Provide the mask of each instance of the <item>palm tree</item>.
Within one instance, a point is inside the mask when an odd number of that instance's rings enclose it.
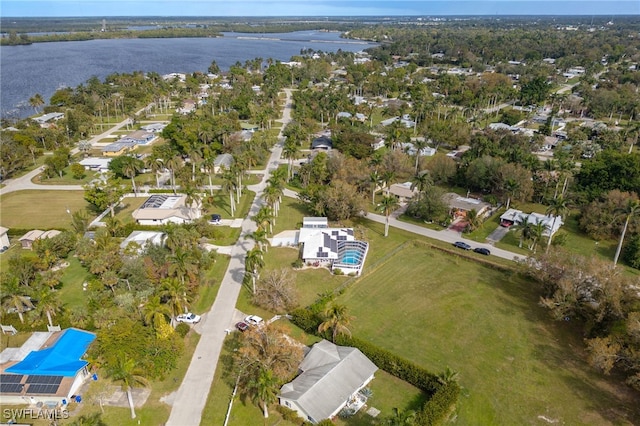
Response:
[[[3,307],[7,310],[15,310],[19,317],[21,323],[24,323],[24,312],[31,310],[34,306],[29,296],[23,294],[23,292],[19,287],[18,281],[11,280],[10,282],[3,285],[2,291]]]
[[[245,236],[245,239],[253,239],[257,245],[259,249],[265,252],[269,251],[268,250],[268,244],[267,231],[259,227],[255,232],[249,233]]]
[[[178,156],[174,156],[165,162],[165,166],[169,169],[170,173],[171,183],[174,195],[177,195],[175,179],[175,174],[176,170],[182,166],[182,159]]]
[[[264,267],[265,264],[262,249],[255,247],[248,251],[246,255],[245,262],[245,267],[247,272],[251,275],[253,287],[253,294],[257,293],[256,292],[256,280],[260,269]]]
[[[123,158],[122,173],[131,179],[133,191],[137,194],[137,190],[134,178],[141,169],[140,161],[132,156],[126,156]]]
[[[58,295],[59,294],[46,287],[42,287],[37,295],[37,304],[36,308],[38,313],[46,315],[48,322],[49,326],[53,326],[52,317],[56,315],[62,309],[62,304]]]
[[[156,188],[160,187],[159,177],[159,173],[165,168],[164,165],[163,160],[154,156],[150,156],[145,159],[145,167],[151,170],[155,174],[156,180]]]
[[[165,316],[171,317],[171,312],[168,306],[162,303],[159,295],[154,295],[145,303],[142,309],[142,314],[145,324],[150,325],[157,329],[163,324],[165,324]]]
[[[97,412],[95,413],[82,415],[75,419],[69,426],[107,426],[107,423],[104,422],[101,417],[101,413]]]
[[[533,223],[529,221],[529,215],[523,217],[521,221],[514,226],[513,227],[519,235],[519,247],[522,247],[524,241],[529,241],[532,237]]]
[[[273,225],[273,214],[271,209],[267,206],[262,206],[256,215],[252,218],[257,225],[259,229],[263,229],[263,230],[267,231],[267,225],[268,227],[268,232],[271,233]]]
[[[512,178],[508,178],[504,183],[504,187],[503,188],[507,196],[507,199],[506,210],[509,210],[511,199],[518,192],[520,188],[520,184],[516,180]]]
[[[260,367],[254,375],[247,383],[247,392],[252,396],[252,400],[261,404],[263,408],[264,417],[268,419],[268,404],[272,403],[276,401],[279,389],[279,382],[271,370],[263,367]]]
[[[348,327],[350,324],[353,317],[348,315],[347,306],[331,303],[325,310],[323,314],[324,321],[318,326],[318,332],[322,333],[328,330],[332,330],[332,341],[334,343],[338,334],[343,334],[352,335]]]
[[[424,192],[434,184],[429,171],[424,171],[413,176],[410,189],[412,190],[417,189],[418,191],[418,201]]]
[[[558,217],[564,218],[564,216],[568,211],[568,201],[561,195],[551,201],[551,203],[546,210],[546,215],[553,215],[554,217],[551,228],[549,231],[549,237],[547,243],[546,252],[548,252],[551,244],[552,238],[555,228],[556,221]]]
[[[45,103],[42,97],[43,96],[38,93],[37,93],[29,99],[29,104],[33,107],[36,114],[38,113],[38,108],[44,104]]]
[[[617,264],[622,247],[626,232],[627,232],[629,221],[635,216],[640,216],[640,200],[630,198],[622,209],[617,212],[625,217],[625,222],[623,228],[616,251],[614,258],[614,266]]]
[[[287,138],[284,144],[282,152],[283,157],[288,160],[287,176],[287,180],[291,179],[292,176],[293,162],[297,157],[299,152],[299,146],[297,141]]]
[[[385,227],[385,231],[384,236],[386,237],[388,236],[389,222],[391,213],[396,210],[399,206],[398,200],[396,196],[387,196],[389,195],[383,197],[379,205],[378,206],[378,210],[382,212],[386,216]]]
[[[468,232],[471,232],[477,229],[481,226],[482,222],[481,218],[478,214],[477,210],[473,209],[469,210],[466,215],[467,227]]]
[[[415,169],[414,173],[417,175],[418,173],[420,154],[423,149],[428,147],[428,141],[424,138],[420,138],[413,141],[412,142],[413,145],[416,151],[415,154]]]
[[[189,208],[188,214],[191,220],[193,219],[192,214],[194,212],[193,205],[195,204],[197,209],[196,214],[200,211],[201,204],[200,203],[202,197],[200,193],[197,188],[189,184],[182,189],[182,191],[185,195],[185,205]]]
[[[410,410],[402,412],[398,408],[394,407],[392,410],[393,413],[391,417],[386,418],[383,425],[388,426],[408,426],[416,424],[416,415],[415,411]]]
[[[391,183],[396,179],[395,172],[391,171],[385,171],[382,175],[381,179],[384,184],[385,184],[387,197],[389,194]]]
[[[548,226],[544,223],[542,221],[538,221],[531,229],[531,236],[533,240],[532,244],[530,248],[535,254],[537,245],[543,239],[545,231],[548,231]]]
[[[451,369],[447,366],[445,370],[441,373],[437,375],[437,378],[438,382],[444,385],[452,383],[457,383],[459,379],[459,377],[458,372],[455,371]]]
[[[172,324],[175,323],[175,318],[186,311],[189,305],[189,299],[186,292],[186,287],[183,282],[174,278],[167,278],[162,281],[160,295],[161,299],[168,305],[171,312],[171,320]]]
[[[374,171],[370,173],[369,178],[372,189],[372,205],[375,205],[375,194],[377,191],[378,187],[382,184],[382,180],[381,177],[378,172],[374,170]]]
[[[236,190],[236,178],[234,174],[229,170],[224,169],[222,176],[223,180],[223,190],[229,193],[230,201],[230,212],[232,217],[235,217],[235,198],[234,198]]]
[[[169,262],[168,271],[171,276],[179,277],[183,285],[185,284],[185,276],[187,275],[191,276],[197,274],[198,270],[196,260],[191,251],[183,249],[182,247],[178,247],[173,254],[169,255],[167,259]]]
[[[108,376],[113,380],[121,383],[122,390],[126,392],[132,419],[136,418],[136,415],[131,390],[132,387],[140,386],[144,387],[148,386],[148,381],[144,376],[143,370],[138,367],[135,360],[131,358],[126,359],[123,355],[117,359],[116,363],[108,368],[107,371]]]

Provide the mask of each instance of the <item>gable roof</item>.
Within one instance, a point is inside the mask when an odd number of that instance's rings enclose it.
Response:
[[[314,345],[299,367],[303,372],[291,382],[284,385],[281,389],[280,398],[294,401],[309,416],[316,421],[328,418],[346,403],[350,396],[362,387],[365,382],[379,369],[362,352],[355,348],[351,347],[338,346],[326,340],[322,340]]]

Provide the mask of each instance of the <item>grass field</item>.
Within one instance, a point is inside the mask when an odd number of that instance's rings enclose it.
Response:
[[[27,190],[7,194],[0,197],[0,223],[3,227],[26,229],[34,228],[45,229],[56,229],[70,228],[71,218],[67,211],[74,212],[80,210],[85,211],[91,218],[95,217],[88,203],[83,199],[84,191],[53,191]]]
[[[578,350],[584,344],[578,339],[572,323],[558,323],[550,320],[547,312],[538,306],[538,296],[528,283],[516,276],[496,271],[475,263],[420,246],[409,245],[376,270],[348,289],[338,300],[346,304],[355,318],[352,327],[353,334],[403,356],[432,371],[442,371],[448,366],[459,372],[463,393],[457,411],[457,424],[538,424],[541,416],[558,420],[560,424],[636,424],[640,419],[640,404],[615,382],[601,377],[586,364],[583,353]]]

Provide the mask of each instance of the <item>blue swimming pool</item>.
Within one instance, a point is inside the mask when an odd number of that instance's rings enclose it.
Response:
[[[350,264],[354,265],[359,263],[361,255],[359,251],[355,250],[346,250],[343,254],[342,258],[341,258],[340,262],[344,264]]]

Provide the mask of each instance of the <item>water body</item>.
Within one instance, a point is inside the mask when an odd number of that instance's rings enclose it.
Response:
[[[54,92],[61,87],[74,87],[85,82],[94,75],[101,80],[111,73],[130,73],[135,71],[156,72],[162,75],[173,72],[205,72],[214,59],[222,70],[228,70],[231,65],[258,57],[286,61],[306,48],[327,52],[342,51],[360,51],[375,44],[342,39],[337,32],[301,31],[292,33],[260,34],[226,33],[219,38],[135,39],[118,39],[66,42],[38,43],[26,46],[1,46],[0,51],[0,113],[4,116],[24,118],[34,113],[27,100],[39,92],[47,104]]]

